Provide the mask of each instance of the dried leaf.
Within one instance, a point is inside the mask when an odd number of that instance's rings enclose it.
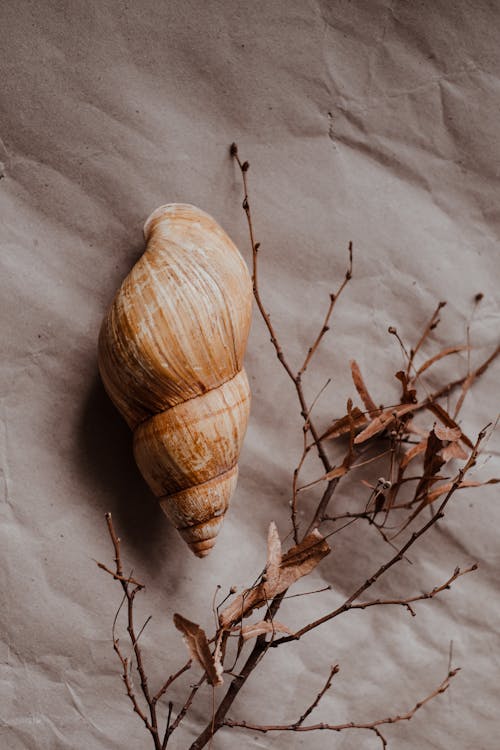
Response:
[[[428,494],[426,500],[426,505],[430,504],[440,497],[448,493],[452,489],[453,483],[449,482],[437,488]],[[484,482],[463,480],[458,489],[473,487],[479,487],[490,484],[500,483],[500,478],[493,478]]]
[[[415,499],[426,493],[428,487],[436,478],[444,462],[443,458],[439,455],[439,451],[443,448],[443,443],[438,437],[433,428],[430,432],[427,441],[426,449],[424,457],[424,469],[423,476],[417,486],[415,493]]]
[[[330,551],[330,547],[319,531],[315,530],[305,538],[301,543],[291,548],[282,558],[277,582],[273,585],[267,580],[262,581],[252,589],[247,589],[239,595],[220,613],[219,618],[220,625],[224,628],[229,627],[250,614],[255,609],[263,606],[276,596],[284,591],[295,582],[312,571]]]
[[[274,587],[278,584],[280,573],[280,568],[282,556],[281,549],[281,543],[276,525],[274,521],[271,521],[268,532],[268,552],[266,570],[266,581],[269,587]]]
[[[351,431],[351,420],[353,421],[355,429],[358,429],[367,423],[367,418],[363,412],[358,407],[354,407],[351,412],[351,419],[350,419],[348,414],[334,422],[332,426],[321,436],[321,439],[335,439]]]
[[[213,660],[215,672],[218,682],[212,684],[223,684],[223,673],[222,654],[223,632],[221,631],[217,639],[216,646],[213,655]]]
[[[442,485],[436,489],[431,492],[427,494],[423,504],[423,507],[430,504],[440,497],[446,494],[452,489],[453,483],[449,482]]]
[[[339,478],[343,476],[347,473],[348,469],[345,465],[341,465],[336,467],[327,473],[321,478],[324,480],[329,481],[333,479]]]
[[[440,427],[439,425],[435,425],[433,429],[435,434],[439,440],[444,441],[450,441],[454,442],[460,439],[461,435],[461,431],[459,427]]]
[[[470,347],[462,345],[463,346],[454,346],[448,347],[442,350],[438,353],[424,362],[417,370],[416,375],[418,376],[420,375],[437,361],[445,357],[455,353],[470,349]]]
[[[310,573],[331,550],[327,542],[318,530],[314,530],[311,534],[307,535],[299,544],[294,546],[283,556],[280,573],[280,579],[279,584],[281,591],[275,593],[280,593],[302,577]]]
[[[371,397],[367,389],[363,379],[358,365],[355,360],[351,360],[351,371],[353,382],[359,395],[361,398],[365,407],[370,415],[371,416],[379,411],[377,406]]]
[[[413,411],[418,407],[418,405],[410,404],[405,404],[399,405],[385,411],[370,422],[366,428],[355,438],[354,443],[358,444],[362,443],[383,430],[392,422],[397,418]]]
[[[218,658],[211,653],[206,635],[203,629],[197,624],[190,621],[179,614],[175,613],[173,618],[175,626],[181,632],[184,641],[192,658],[198,662],[206,672],[207,678],[210,684],[215,686],[222,684],[222,666],[220,662],[220,646]]]
[[[459,459],[465,459],[469,456],[467,453],[458,442],[450,442],[446,447],[442,449],[441,453],[442,459],[446,462],[454,458]]]
[[[444,478],[439,476],[439,471],[446,461],[438,454],[443,446],[443,442],[438,438],[433,430],[431,430],[427,439],[424,461],[423,474],[418,483],[414,495],[413,502],[421,501],[413,513],[412,513],[398,532],[399,535],[419,514],[428,503],[427,500],[430,487],[436,482]]]
[[[460,429],[457,424],[448,413],[442,406],[436,403],[432,403],[425,406],[432,413],[446,426],[452,428],[456,428]],[[460,440],[465,444],[471,449],[473,448],[473,444],[469,438],[462,432],[461,435]]]
[[[376,489],[375,488],[375,486],[367,480],[361,479],[360,482],[360,484],[362,484],[372,490]]]
[[[401,461],[400,466],[401,469],[405,469],[413,458],[414,458],[425,451],[427,446],[427,437],[423,440],[415,445],[409,450],[405,453]]]
[[[286,626],[274,620],[272,622],[263,620],[256,623],[242,627],[241,634],[244,641],[258,636],[262,634],[280,632],[288,634],[292,634],[292,631]]]

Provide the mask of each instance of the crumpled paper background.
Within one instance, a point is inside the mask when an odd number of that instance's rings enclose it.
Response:
[[[321,324],[330,293],[344,274],[348,240],[355,245],[355,278],[338,305],[332,326],[305,384],[310,399],[329,376],[334,380],[317,408],[325,425],[341,413],[352,390],[347,360],[355,356],[376,399],[390,404],[402,358],[387,325],[396,325],[407,341],[415,341],[438,299],[448,299],[436,343],[463,343],[475,293],[486,295],[472,320],[473,361],[478,362],[494,348],[498,331],[498,232],[500,9],[490,2],[326,2],[110,2],[3,2],[0,10],[1,52],[0,177],[3,354],[1,396],[1,706],[0,745],[7,750],[148,748],[153,745],[125,697],[110,639],[111,622],[120,600],[119,588],[92,560],[112,561],[103,515],[110,509],[123,542],[126,565],[148,584],[137,614],[154,618],[141,638],[153,685],[182,665],[187,655],[171,620],[174,610],[212,630],[211,600],[216,586],[248,585],[263,567],[268,522],[273,518],[286,536],[292,470],[300,454],[301,422],[292,387],[277,362],[260,318],[255,317],[246,360],[253,391],[253,411],[240,466],[242,477],[216,548],[207,560],[195,559],[162,515],[133,464],[130,432],[107,400],[96,371],[96,340],[101,319],[116,289],[143,249],[141,225],[152,209],[164,202],[191,201],[215,216],[249,258],[239,179],[227,150],[233,139],[249,161],[257,237],[261,242],[261,291],[290,360],[297,365]],[[369,720],[404,711],[435,687],[446,673],[450,640],[455,664],[464,668],[450,690],[407,722],[387,728],[392,748],[497,748],[499,655],[498,542],[499,512],[495,487],[460,492],[443,523],[422,541],[408,565],[399,565],[376,590],[377,595],[418,593],[444,581],[456,566],[480,561],[480,571],[461,580],[437,601],[418,605],[415,619],[401,608],[352,612],[299,641],[270,653],[244,688],[230,713],[232,718],[277,723],[294,721],[322,686],[332,662],[342,665],[332,689],[312,718],[318,721]],[[334,551],[297,591],[331,583],[331,592],[289,601],[279,618],[294,628],[329,610],[390,555],[368,527],[332,539]],[[218,734],[211,747],[376,748],[377,737],[363,732],[264,735],[227,729]],[[471,434],[496,417],[498,369],[489,371],[468,397],[462,417]],[[203,690],[171,744],[186,749],[211,714],[212,692]],[[498,440],[491,439],[482,477],[499,475]],[[199,671],[193,668],[172,690],[171,699],[179,706]],[[447,363],[449,376],[466,371],[465,354]]]

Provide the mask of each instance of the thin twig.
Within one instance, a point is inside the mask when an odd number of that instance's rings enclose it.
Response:
[[[190,669],[192,662],[191,658],[188,662],[175,673],[170,676],[165,682],[157,693],[153,696],[152,701],[156,704],[165,693],[173,682],[181,675],[186,671]]]
[[[260,293],[258,275],[258,255],[260,243],[256,242],[249,198],[247,176],[249,165],[248,161],[242,162],[238,154],[237,146],[233,143],[230,150],[232,157],[236,160],[242,176],[244,196],[242,205],[246,215],[252,251],[252,276],[254,296],[259,310],[270,335],[271,341],[275,349],[278,358],[295,387],[299,401],[303,418],[307,420],[308,409],[301,381],[302,372],[294,373],[285,356],[277,337],[269,315],[264,306]],[[316,428],[309,418],[310,430],[315,442],[318,454],[327,472],[331,467],[328,457],[323,447]],[[352,276],[352,242],[349,246],[349,266],[344,280],[335,294],[331,296],[328,320],[339,296]],[[320,333],[312,347],[312,355],[318,346],[324,333]],[[306,356],[305,367],[311,359]]]
[[[296,378],[300,379],[310,363],[311,360],[318,348],[324,335],[329,331],[329,324],[334,308],[336,301],[347,284],[352,279],[353,257],[353,249],[352,242],[349,242],[348,250],[349,256],[348,268],[344,279],[336,293],[331,293],[329,306],[321,329],[313,344],[309,349],[304,361],[301,367],[297,373]]]
[[[155,750],[161,750],[156,709],[156,703],[151,697],[138,639],[149,621],[149,617],[140,632],[136,635],[134,623],[134,603],[135,595],[145,587],[130,576],[124,577],[120,551],[120,540],[114,529],[111,513],[106,513],[105,517],[109,534],[114,548],[114,558],[116,569],[114,573],[104,565],[97,563],[99,567],[119,581],[124,593],[124,599],[115,617],[113,625],[113,647],[119,658],[123,668],[123,673],[122,677],[126,687],[127,694],[133,705],[135,711],[144,722],[153,739]],[[127,604],[127,630],[132,646],[140,679],[141,689],[149,710],[149,720],[139,705],[137,698],[134,692],[129,671],[132,662],[122,655],[119,639],[115,635],[116,621],[120,610],[125,600]]]
[[[329,675],[323,687],[314,700],[310,705],[303,713],[298,720],[295,725],[296,727],[302,726],[305,720],[319,704],[323,697],[330,688],[332,683],[333,677],[338,673],[340,668],[338,664],[331,666]]]
[[[370,607],[384,605],[398,605],[406,607],[413,617],[417,615],[411,605],[416,602],[431,599],[446,590],[450,589],[452,583],[462,576],[477,570],[479,565],[477,563],[462,571],[458,566],[452,575],[448,578],[446,582],[439,586],[435,587],[430,591],[422,594],[407,598],[382,600],[378,599],[366,602],[351,605],[349,609],[359,609],[363,610]]]
[[[412,369],[415,356],[431,332],[431,331],[435,329],[439,322],[439,313],[446,304],[445,300],[438,303],[438,304],[415,347],[412,349],[408,358],[406,373],[407,378],[409,378],[411,369]]]
[[[299,533],[297,521],[297,509],[298,481],[300,472],[309,453],[310,449],[314,447],[314,443],[308,443],[307,438],[310,428],[310,420],[311,414],[317,402],[331,381],[328,379],[313,400],[307,414],[307,418],[304,423],[302,431],[303,433],[303,450],[298,464],[293,472],[292,487],[291,516],[292,527],[294,542],[297,544],[299,540]]]
[[[351,729],[368,730],[374,732],[382,741],[383,747],[387,747],[387,742],[378,728],[384,725],[411,720],[416,713],[429,702],[447,690],[453,677],[459,672],[458,668],[449,671],[446,677],[437,688],[415,704],[411,709],[404,713],[380,719],[370,722],[349,722],[341,724],[335,724],[321,723],[304,726],[299,724],[277,725],[260,725],[252,722],[240,721],[225,719],[224,725],[233,728],[241,728],[264,733],[275,731],[287,731],[306,732],[322,730],[328,730],[338,732]]]
[[[140,589],[144,588],[144,585],[140,583],[132,577],[125,577],[111,570],[101,562],[94,560],[99,568],[110,574],[113,578],[113,579],[136,586]]]
[[[287,600],[287,599],[302,597],[311,595],[324,592],[324,591],[331,590],[331,585],[328,585],[321,588],[313,590],[290,595],[287,595],[282,598]]]
[[[206,674],[204,674],[197,683],[193,685],[189,694],[184,704],[171,725],[167,729],[164,736],[163,742],[161,746],[161,750],[165,750],[171,735],[180,724],[188,711],[192,703],[197,692],[206,679]]]
[[[134,711],[137,713],[144,723],[149,732],[154,736],[153,728],[139,704],[135,695],[130,677],[128,660],[121,652],[119,646],[119,641],[118,639],[113,642],[113,647],[119,658],[123,668],[122,678],[124,682],[128,696],[133,706]]]

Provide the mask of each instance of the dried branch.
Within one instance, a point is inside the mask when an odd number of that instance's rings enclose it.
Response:
[[[121,581],[123,583],[131,584],[135,586],[140,590],[145,586],[140,583],[132,577],[125,577],[111,570],[106,566],[102,563],[94,560],[99,568],[111,575],[113,579]]]
[[[439,318],[439,314],[442,308],[446,305],[446,301],[440,301],[437,306],[430,320],[426,326],[420,338],[415,347],[411,350],[407,365],[406,374],[408,378],[413,367],[413,362],[416,355],[430,334],[432,330],[434,330],[440,321]]]
[[[189,710],[197,693],[197,692],[206,679],[205,673],[191,688],[191,690],[184,704],[171,725],[167,726],[161,747],[161,750],[165,750],[169,739],[172,734],[178,727]]]
[[[338,664],[331,666],[329,675],[325,684],[314,700],[311,704],[303,713],[295,724],[296,727],[302,726],[306,719],[319,704],[322,699],[331,686],[334,676],[338,673],[340,668]]]
[[[459,378],[444,386],[429,397],[428,400],[429,404],[437,401],[444,396],[447,396],[457,388],[462,386],[462,394],[459,403],[459,408],[455,410],[454,420],[456,419],[466,393],[474,381],[479,377],[485,373],[488,368],[499,355],[500,353],[500,344],[492,353],[474,372],[469,375]],[[465,394],[463,392],[463,388],[465,385]],[[425,404],[426,408],[428,404]]]
[[[352,241],[348,245],[349,259],[348,269],[344,279],[336,293],[330,293],[330,301],[323,325],[317,337],[312,345],[309,349],[302,366],[298,371],[295,377],[300,380],[303,374],[306,370],[311,360],[318,348],[324,335],[329,331],[329,322],[332,315],[335,304],[338,298],[352,277],[353,253]]]
[[[156,694],[154,695],[152,699],[154,703],[157,703],[165,693],[173,682],[185,672],[190,669],[192,662],[191,658],[175,673],[170,676],[165,682]]]
[[[470,350],[470,347],[466,346],[452,346],[446,348],[434,355],[428,359],[417,369],[415,377],[419,376],[436,362],[452,354]]]
[[[444,511],[451,498],[462,482],[467,471],[474,465],[479,449],[480,444],[486,435],[486,429],[479,433],[478,438],[468,460],[464,466],[458,473],[444,499],[429,521],[411,535],[410,539],[406,542],[388,562],[379,567],[379,569],[362,584],[358,588],[355,592],[348,597],[343,604],[333,611],[312,622],[298,630],[293,636],[286,636],[274,641],[272,645],[274,647],[293,640],[297,640],[310,631],[346,612],[352,608],[352,604],[390,569],[397,563],[401,561],[406,553],[420,537],[424,534],[444,516]]]
[[[302,453],[293,474],[290,518],[295,545],[283,555],[276,524],[269,527],[266,569],[253,584],[238,594],[234,588],[215,609],[216,631],[211,639],[194,623],[176,614],[175,623],[182,632],[192,656],[204,670],[173,719],[173,703],[169,701],[165,729],[160,742],[156,706],[174,681],[190,668],[191,660],[168,678],[153,696],[150,692],[138,640],[145,626],[136,634],[133,616],[134,597],[144,586],[131,576],[124,576],[119,543],[109,513],[106,518],[115,554],[115,571],[100,563],[96,564],[121,584],[124,595],[113,624],[113,646],[122,665],[122,676],[130,703],[152,736],[155,750],[164,750],[191,707],[198,690],[206,681],[213,686],[222,683],[222,672],[232,678],[217,706],[213,689],[213,710],[209,721],[189,749],[202,750],[222,727],[239,727],[259,732],[361,729],[373,732],[385,749],[387,742],[379,727],[411,718],[422,706],[447,689],[457,671],[450,668],[444,681],[408,712],[371,722],[303,725],[329,689],[339,665],[332,666],[325,685],[295,723],[286,725],[265,725],[228,719],[228,714],[236,697],[269,649],[294,641],[321,625],[350,610],[392,605],[404,606],[413,616],[415,602],[436,598],[462,576],[476,569],[478,565],[456,570],[443,584],[411,597],[358,601],[395,564],[407,558],[407,551],[443,517],[447,505],[458,488],[486,484],[465,479],[465,475],[475,463],[484,434],[483,430],[473,444],[455,421],[469,389],[500,353],[500,345],[480,366],[429,395],[421,378],[435,363],[457,352],[470,350],[469,332],[467,346],[449,346],[426,358],[420,366],[415,366],[415,358],[439,321],[439,313],[445,303],[439,303],[414,348],[407,347],[394,326],[388,330],[397,338],[406,359],[406,369],[395,373],[401,385],[400,403],[377,407],[354,359],[351,363],[352,380],[365,412],[348,400],[346,414],[321,433],[311,413],[322,391],[308,404],[303,384],[304,376],[329,329],[336,302],[352,277],[352,246],[350,242],[348,267],[336,293],[331,294],[323,323],[297,371],[293,369],[275,331],[260,294],[258,272],[260,242],[256,242],[248,191],[249,162],[241,162],[235,143],[230,151],[240,170],[243,186],[243,202],[252,250],[252,279],[255,299],[279,361],[294,386],[303,423]],[[330,550],[325,538],[361,519],[367,522],[395,552],[337,608],[293,633],[275,618],[283,600],[306,594],[287,595],[288,586],[311,572]],[[346,510],[328,516],[328,505],[340,481],[354,469],[374,463],[382,465],[381,476],[366,483],[371,493],[362,497],[362,511],[349,504]],[[298,512],[298,493],[323,481],[327,484],[313,509],[308,527],[299,535]],[[397,547],[388,530],[400,532],[427,506],[444,497],[429,520]],[[299,475],[311,451],[317,452],[323,468],[320,478],[300,486]],[[116,621],[124,603],[127,611],[127,630],[132,646],[131,658],[125,658],[115,631]],[[342,440],[347,447],[342,463],[334,467],[326,450],[326,441]],[[440,475],[441,468],[459,457],[467,460],[453,479]],[[461,388],[453,418],[438,401]],[[224,665],[225,649],[231,638],[237,639],[233,666]],[[325,537],[317,530],[323,522],[346,521]],[[142,698],[136,696],[131,676],[132,659],[139,674]],[[412,500],[398,503],[398,492],[416,482]],[[258,608],[264,609],[263,619],[245,626],[242,621]],[[434,416],[444,428],[436,424],[422,428],[415,416]],[[248,648],[243,666],[237,669],[241,654]],[[426,391],[425,397],[417,398],[417,385]],[[417,467],[410,477],[405,475],[409,464]],[[468,459],[461,444],[471,449]],[[221,608],[228,598],[233,597],[221,612]]]
[[[155,750],[165,750],[169,737],[182,720],[194,697],[195,691],[190,694],[186,702],[173,723],[170,723],[172,708],[170,702],[166,728],[163,741],[160,740],[157,710],[157,704],[169,688],[191,665],[191,660],[168,678],[154,696],[150,692],[141,649],[138,642],[141,635],[151,618],[147,619],[137,635],[134,623],[134,603],[136,594],[144,589],[144,585],[131,576],[127,577],[123,574],[123,566],[121,558],[120,541],[114,529],[111,513],[106,513],[105,517],[109,535],[114,549],[114,560],[116,568],[114,572],[103,564],[96,561],[97,566],[106,572],[115,580],[120,582],[124,595],[114,619],[112,628],[113,648],[119,659],[122,666],[122,677],[128,697],[132,704],[134,712],[138,714],[152,737]],[[127,602],[127,631],[132,647],[132,653],[135,658],[137,671],[139,675],[142,694],[147,706],[146,711],[141,707],[133,686],[131,675],[131,660],[123,655],[119,638],[115,634],[117,619],[124,602]],[[203,682],[205,675],[199,684]]]
[[[299,402],[302,416],[307,423],[313,437],[319,457],[327,473],[332,468],[328,457],[324,449],[318,432],[310,417],[310,410],[307,405],[302,383],[302,376],[328,328],[328,323],[331,317],[336,302],[352,276],[352,264],[353,252],[352,243],[349,243],[349,263],[345,276],[336,293],[330,295],[330,303],[324,324],[319,334],[310,348],[302,366],[297,373],[294,373],[284,354],[275,332],[269,315],[264,306],[260,293],[258,279],[258,255],[260,243],[256,242],[248,192],[247,175],[250,166],[248,161],[242,162],[239,157],[237,145],[233,143],[230,149],[231,156],[235,159],[241,172],[244,194],[242,205],[246,216],[252,251],[252,276],[254,296],[259,310],[269,333],[278,358],[295,387]],[[337,480],[332,480],[326,489],[322,501],[321,515],[325,510],[337,484]],[[318,525],[318,519],[314,518],[309,527],[307,533]]]
[[[339,732],[352,729],[367,730],[374,732],[381,741],[383,748],[387,747],[387,741],[378,728],[381,726],[411,720],[418,710],[435,698],[447,690],[453,677],[459,672],[458,668],[449,671],[447,675],[437,688],[415,704],[411,709],[404,713],[369,722],[349,722],[342,724],[333,724],[321,723],[304,726],[300,724],[278,725],[261,725],[249,722],[226,719],[224,725],[231,728],[241,728],[264,733],[275,731],[286,731],[305,732],[323,730]]]
[[[156,748],[157,744],[155,738],[155,733],[153,728],[139,704],[136,696],[134,692],[129,672],[129,663],[127,658],[123,656],[119,646],[119,640],[115,639],[113,643],[113,647],[119,658],[123,668],[122,678],[124,682],[128,696],[133,706],[133,710],[137,713],[144,723],[149,732],[153,735],[153,740]]]
[[[407,598],[399,599],[390,599],[384,600],[378,599],[357,604],[352,604],[350,609],[359,609],[363,610],[370,607],[384,605],[398,605],[406,607],[411,615],[415,617],[416,613],[411,605],[416,602],[431,599],[435,597],[444,591],[450,589],[452,584],[460,577],[477,570],[479,565],[476,563],[462,571],[458,566],[454,571],[452,575],[442,585],[434,587],[431,591],[422,594]]]
[[[325,384],[320,390],[314,399],[310,407],[302,429],[303,435],[303,447],[301,456],[298,464],[293,472],[292,487],[291,516],[292,527],[294,540],[296,544],[299,542],[299,531],[297,521],[297,505],[298,485],[299,475],[308,454],[310,450],[314,447],[314,443],[308,443],[308,435],[310,428],[310,416],[313,409],[320,397],[331,381],[328,379]]]
[[[113,647],[119,658],[123,668],[123,679],[127,690],[127,694],[133,705],[134,711],[140,716],[153,739],[155,750],[161,750],[161,744],[159,736],[156,703],[150,693],[146,673],[144,668],[142,655],[135,629],[134,620],[134,600],[137,593],[145,587],[130,577],[124,577],[120,551],[120,541],[114,529],[111,513],[107,513],[105,517],[109,533],[114,549],[115,555],[114,559],[116,567],[115,574],[102,564],[97,563],[98,567],[108,573],[121,584],[127,604],[127,630],[131,643],[136,662],[136,667],[139,675],[141,689],[149,711],[149,720],[141,708],[133,688],[129,668],[129,661],[121,652],[119,639],[113,634]]]

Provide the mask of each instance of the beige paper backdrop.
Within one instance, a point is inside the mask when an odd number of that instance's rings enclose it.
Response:
[[[154,685],[184,663],[184,647],[171,621],[174,610],[212,630],[211,601],[216,586],[248,585],[263,566],[268,521],[276,519],[282,536],[287,533],[291,473],[300,453],[301,423],[291,386],[277,363],[261,321],[255,316],[247,357],[254,406],[241,462],[240,484],[214,553],[205,560],[195,559],[168,525],[133,464],[130,433],[104,394],[96,370],[96,340],[101,318],[115,290],[142,250],[141,222],[160,203],[186,200],[216,216],[249,258],[240,184],[227,150],[234,139],[250,162],[257,237],[262,243],[262,292],[292,362],[297,364],[321,323],[329,295],[344,273],[348,240],[355,244],[355,279],[343,298],[305,388],[310,399],[328,377],[334,378],[317,411],[325,425],[342,411],[351,390],[348,362],[355,355],[377,400],[390,404],[398,390],[391,374],[402,364],[399,349],[386,327],[394,323],[407,340],[414,341],[438,299],[449,300],[436,343],[463,343],[475,292],[486,295],[471,324],[474,363],[492,351],[498,337],[499,207],[500,6],[485,0],[448,2],[354,1],[197,2],[47,1],[4,0],[0,9],[1,46],[0,189],[2,320],[1,448],[3,479],[0,509],[1,599],[0,746],[6,750],[151,748],[152,743],[125,698],[110,640],[111,621],[120,600],[119,589],[92,560],[112,561],[103,516],[110,509],[123,540],[126,562],[148,585],[138,612],[154,619],[141,638]],[[377,590],[377,595],[419,592],[444,581],[454,567],[478,560],[482,567],[435,602],[419,604],[416,619],[401,608],[350,613],[295,644],[272,652],[239,696],[230,716],[262,722],[293,722],[318,691],[332,662],[342,665],[334,687],[313,718],[324,721],[369,720],[407,709],[443,679],[452,639],[455,663],[464,669],[449,691],[407,723],[388,728],[391,749],[494,750],[498,747],[499,497],[492,487],[457,495],[445,522],[427,537],[412,556],[413,566],[400,565]],[[333,538],[334,552],[297,591],[331,583],[330,593],[289,601],[280,618],[293,628],[329,610],[390,555],[368,527]],[[368,732],[260,735],[227,729],[216,736],[212,750],[239,747],[370,749],[378,743]],[[498,369],[489,371],[466,402],[462,418],[472,434],[489,421],[498,409]],[[171,743],[187,749],[211,712],[211,692],[205,689]],[[491,439],[482,477],[500,475],[497,440]],[[193,668],[171,693],[177,707],[199,671]],[[449,377],[466,370],[466,356],[449,361]]]

